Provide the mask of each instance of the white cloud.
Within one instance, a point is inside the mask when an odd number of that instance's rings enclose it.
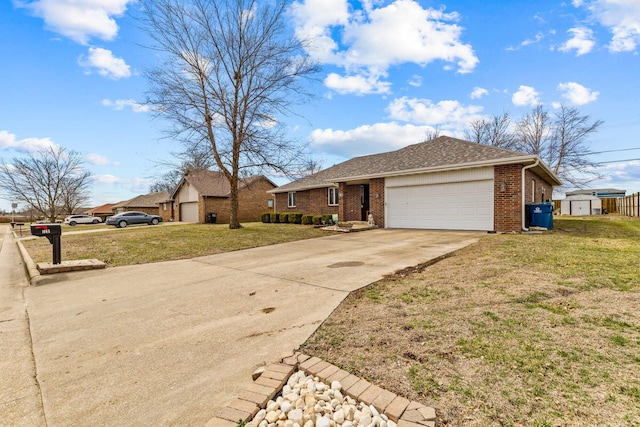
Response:
[[[335,73],[331,73],[324,79],[325,86],[341,94],[353,94],[357,95],[374,94],[389,94],[391,83],[382,81],[381,80],[385,75],[368,75],[341,76]]]
[[[149,179],[136,177],[132,178],[123,178],[108,174],[101,175],[94,175],[92,178],[95,183],[119,187],[138,194],[144,194],[148,193],[149,186],[152,184],[152,180]]]
[[[461,41],[462,29],[456,24],[460,17],[455,13],[446,13],[442,10],[425,9],[414,0],[396,0],[383,7],[375,7],[381,2],[365,1],[362,10],[349,10],[348,0],[302,0],[294,3],[293,12],[298,38],[313,40],[308,52],[322,63],[335,65],[345,70],[344,81],[356,76],[355,82],[377,82],[368,86],[373,92],[363,92],[362,85],[354,85],[355,93],[382,93],[379,86],[390,87],[389,83],[381,81],[391,66],[406,63],[414,63],[424,66],[437,60],[456,65],[459,73],[470,73],[479,62],[471,46]],[[340,85],[344,94],[351,85]],[[331,78],[333,82],[338,81],[335,76]]]
[[[541,33],[537,33],[534,39],[526,39],[517,46],[515,47],[511,46],[505,49],[508,51],[513,51],[518,50],[522,47],[525,47],[534,44],[539,43],[544,37],[545,36]]]
[[[463,106],[458,101],[450,100],[444,100],[434,104],[433,102],[427,99],[420,99],[404,97],[393,100],[388,107],[391,119],[423,125],[428,125],[437,126],[442,130],[448,130],[456,132],[460,132],[471,121],[481,117],[482,107],[473,105],[469,106]]]
[[[413,87],[421,87],[422,85],[422,77],[419,75],[414,75],[408,80],[408,84]]]
[[[566,99],[573,105],[583,105],[596,100],[600,93],[593,91],[578,83],[574,82],[568,82],[566,83],[560,83],[558,86],[558,90],[562,92],[562,96]]]
[[[513,94],[512,99],[513,104],[517,106],[534,106],[540,104],[539,93],[532,87],[524,85],[520,85],[518,91]]]
[[[30,10],[36,16],[42,18],[49,29],[82,44],[87,44],[90,38],[97,37],[103,40],[113,40],[118,32],[118,25],[113,18],[122,16],[125,12],[128,5],[137,0],[39,0],[31,1],[17,0],[16,5]]]
[[[86,159],[90,164],[97,165],[117,165],[120,163],[110,161],[106,156],[101,155],[93,153],[91,153],[86,155]]]
[[[608,47],[610,51],[615,52],[635,51],[640,43],[640,1],[636,0],[574,0],[573,5],[576,7],[585,7],[591,12],[592,16],[604,26],[609,28],[613,36]]]
[[[403,125],[393,122],[388,123],[378,123],[371,125],[363,125],[351,130],[316,129],[311,133],[312,148],[347,158],[368,154],[384,152],[398,149],[408,145],[423,141],[427,132],[433,132],[435,128],[427,125],[419,126],[408,124]]]
[[[102,48],[90,47],[86,59],[83,55],[78,59],[78,63],[87,69],[87,73],[90,73],[92,68],[96,69],[101,76],[110,78],[116,80],[122,78],[127,78],[131,76],[130,68],[123,59],[114,57],[112,51]]]
[[[151,110],[150,106],[145,104],[141,104],[136,101],[132,99],[116,99],[118,100],[103,99],[100,103],[104,106],[112,108],[115,110],[120,111],[126,108],[130,108],[133,112],[138,113],[145,113]]]
[[[473,91],[471,92],[470,97],[472,99],[479,99],[483,96],[488,94],[489,93],[488,90],[480,87],[474,87]]]
[[[592,30],[585,27],[576,27],[568,30],[569,33],[573,34],[573,37],[563,44],[558,50],[567,52],[573,49],[576,49],[576,56],[580,56],[590,52],[595,45],[595,43]]]
[[[0,150],[12,150],[25,153],[34,153],[44,149],[55,148],[60,147],[49,138],[28,138],[20,140],[17,139],[15,134],[12,134],[5,130],[0,130]]]

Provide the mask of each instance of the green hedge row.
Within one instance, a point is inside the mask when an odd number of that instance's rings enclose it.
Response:
[[[319,215],[312,215],[295,212],[290,212],[284,213],[280,212],[265,212],[261,214],[261,221],[264,223],[288,223],[310,225],[314,225],[333,224],[331,214]]]

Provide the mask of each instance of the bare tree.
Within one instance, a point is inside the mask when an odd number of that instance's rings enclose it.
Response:
[[[503,112],[503,115],[496,115],[489,119],[481,119],[475,120],[469,123],[469,129],[465,133],[466,138],[471,141],[482,144],[509,149],[517,149],[517,140],[511,128],[511,119],[508,112]]]
[[[516,136],[518,143],[518,149],[524,152],[537,155],[546,161],[549,156],[549,150],[551,146],[551,139],[553,135],[553,122],[547,111],[541,105],[537,105],[527,114],[522,117],[516,126]]]
[[[304,51],[303,45],[286,26],[287,0],[258,1],[254,0],[144,0],[145,13],[144,24],[155,43],[153,47],[165,55],[166,61],[163,65],[147,73],[150,83],[149,102],[157,107],[156,111],[174,123],[168,134],[194,144],[209,142],[218,169],[224,173],[230,183],[230,229],[240,228],[238,217],[238,185],[242,172],[269,171],[285,173],[301,158],[302,147],[286,139],[281,117],[294,113],[293,107],[307,98],[304,83],[319,69]]]
[[[157,166],[163,170],[164,172],[156,176],[154,181],[150,186],[149,191],[154,192],[163,191],[172,194],[182,178],[187,171],[192,170],[209,170],[216,167],[216,163],[213,157],[210,145],[208,143],[198,145],[190,144],[186,144],[185,151],[178,153],[173,153],[174,157],[174,161],[166,161],[160,162]]]
[[[435,126],[432,130],[426,131],[425,134],[424,138],[422,142],[427,142],[435,139],[441,136],[441,132],[439,126]]]
[[[597,164],[589,158],[590,149],[588,145],[588,137],[595,133],[604,122],[600,120],[591,122],[589,115],[581,115],[576,107],[561,106],[555,116],[551,141],[546,158],[543,158],[557,176],[566,183],[577,187],[581,187],[594,180],[602,177],[597,170]]]
[[[59,213],[71,213],[74,208],[87,201],[88,197],[88,187],[91,174],[83,169],[84,161],[81,155],[76,151],[51,147],[28,155],[26,158],[14,158],[11,164],[3,162],[0,166],[0,188],[8,198],[38,212],[54,222]]]

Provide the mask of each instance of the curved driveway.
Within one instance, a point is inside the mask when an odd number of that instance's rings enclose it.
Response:
[[[135,426],[184,425],[204,425],[224,405],[249,385],[254,366],[275,361],[281,354],[302,344],[349,293],[400,269],[422,263],[477,241],[482,233],[405,230],[373,230],[366,232],[343,234],[186,260],[114,268],[62,275],[59,282],[25,289],[25,295],[31,326],[33,349],[48,426],[103,425]]]

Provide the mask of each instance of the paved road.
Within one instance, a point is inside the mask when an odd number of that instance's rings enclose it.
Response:
[[[26,289],[25,296],[27,301],[37,369],[47,421],[49,426],[94,425],[202,425],[249,384],[251,371],[258,364],[275,361],[280,354],[301,345],[349,293],[399,269],[418,264],[476,241],[481,235],[476,233],[399,230],[376,230],[359,233],[344,234],[193,259],[62,275],[60,282]]]
[[[35,367],[32,353],[28,317],[23,292],[29,284],[25,268],[9,226],[0,225],[0,426],[41,426],[45,424],[39,388],[35,378]]]

